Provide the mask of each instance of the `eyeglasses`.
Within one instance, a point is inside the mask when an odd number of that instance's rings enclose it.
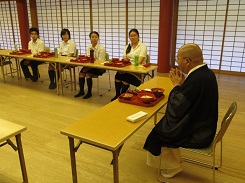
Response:
[[[184,57],[179,59],[177,58],[179,57],[175,58],[175,62],[177,62],[181,59],[185,59],[185,60],[189,59],[191,61],[193,60],[189,57]]]

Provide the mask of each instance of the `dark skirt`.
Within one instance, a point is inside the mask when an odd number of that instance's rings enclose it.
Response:
[[[123,73],[125,72],[121,73],[123,72],[117,72],[115,76],[115,79],[122,81],[124,81],[137,87],[141,84],[141,82],[139,78],[140,78],[140,74],[139,77],[136,77],[136,76],[129,73]]]
[[[85,73],[89,73],[93,75],[97,75],[102,76],[106,71],[107,70],[101,69],[97,69],[85,67],[83,67],[80,72]]]

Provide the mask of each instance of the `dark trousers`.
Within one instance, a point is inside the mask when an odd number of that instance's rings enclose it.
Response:
[[[29,78],[34,77],[32,78],[38,79],[39,75],[38,69],[38,65],[42,64],[43,62],[36,61],[26,60],[25,59],[21,61],[20,64],[25,77],[25,78]],[[32,75],[28,67],[30,65],[32,69]],[[29,63],[24,62],[27,61],[27,62],[29,61]]]

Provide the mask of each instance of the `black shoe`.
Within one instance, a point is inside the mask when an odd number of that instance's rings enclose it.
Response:
[[[50,83],[49,88],[50,89],[55,89],[56,87],[56,83]]]
[[[91,93],[87,93],[83,98],[83,99],[87,99],[91,97],[93,95]]]
[[[35,82],[39,79],[38,78],[31,76],[30,79],[34,82]]]
[[[80,92],[75,95],[74,96],[75,98],[85,95],[85,93],[84,92]]]
[[[111,102],[117,99],[119,97],[117,96],[116,96],[112,98],[111,101]]]
[[[30,76],[26,76],[25,79],[27,81],[32,77],[31,74]]]

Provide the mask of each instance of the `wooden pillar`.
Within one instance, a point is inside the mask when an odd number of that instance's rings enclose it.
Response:
[[[26,0],[16,0],[17,9],[18,13],[19,27],[20,31],[20,35],[22,47],[23,48],[27,49],[28,48],[29,36],[29,22],[28,17],[27,4]]]
[[[161,73],[164,73],[169,72],[171,64],[171,51],[175,51],[173,50],[172,49],[172,30],[173,13],[173,9],[174,1],[172,0],[161,0],[160,3],[160,9],[159,28],[159,34],[158,53],[158,67],[157,71]]]
[[[38,22],[37,13],[36,0],[29,0],[30,6],[30,11],[31,17],[32,27],[34,27],[38,28]]]

